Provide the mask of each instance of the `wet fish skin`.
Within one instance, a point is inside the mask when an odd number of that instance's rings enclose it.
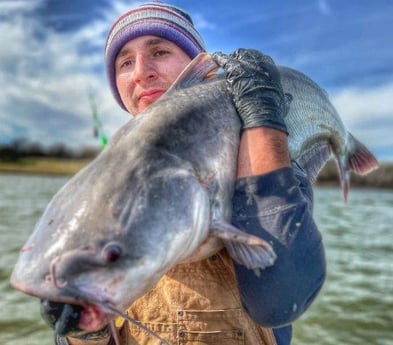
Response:
[[[69,181],[53,198],[22,251],[11,278],[13,286],[26,293],[42,298],[65,303],[81,304],[87,309],[104,303],[123,311],[137,298],[152,287],[171,267],[190,258],[196,260],[211,254],[227,243],[230,256],[253,270],[274,264],[275,255],[270,246],[262,240],[234,229],[229,223],[231,216],[231,201],[236,169],[236,160],[239,141],[240,122],[223,80],[219,78],[199,83],[216,66],[206,54],[195,60],[169,91],[143,113],[120,129],[103,152],[88,166]],[[365,160],[358,159],[360,145],[348,134],[326,96],[317,85],[298,72],[280,66],[283,86],[288,98],[289,112],[285,119],[288,128],[290,153],[312,181],[333,152],[341,163],[341,170],[345,173],[351,169],[362,174],[376,165],[370,152],[362,150]],[[86,329],[98,329],[107,321],[108,309],[98,307],[96,322],[82,327]],[[241,256],[244,248],[252,259]]]

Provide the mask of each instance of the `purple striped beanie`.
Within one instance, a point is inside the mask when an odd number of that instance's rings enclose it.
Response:
[[[169,40],[173,42],[192,58],[193,58],[201,52],[206,50],[204,42],[198,31],[195,28],[191,17],[182,9],[172,5],[155,2],[151,2],[139,6],[127,12],[117,19],[110,30],[107,39],[105,49],[106,73],[112,93],[119,105],[126,110],[116,86],[115,71],[115,60],[117,55],[120,50],[127,42],[140,36],[151,35],[161,37]]]

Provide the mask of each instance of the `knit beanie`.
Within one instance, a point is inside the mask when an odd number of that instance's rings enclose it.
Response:
[[[201,52],[206,50],[203,39],[195,28],[191,17],[182,8],[167,4],[153,2],[141,5],[129,11],[121,16],[113,25],[109,32],[106,43],[105,50],[106,71],[111,91],[119,105],[126,110],[116,86],[115,69],[115,60],[117,55],[121,49],[127,42],[140,36],[151,35],[164,38],[173,42],[192,58],[193,58]]]

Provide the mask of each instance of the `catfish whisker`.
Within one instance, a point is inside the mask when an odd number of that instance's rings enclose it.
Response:
[[[118,310],[114,307],[106,303],[102,302],[97,302],[107,309],[111,310],[113,312],[119,316],[132,323],[149,334],[155,337],[159,340],[160,340],[161,344],[166,345],[170,345],[170,343],[166,340],[161,337],[155,332],[150,329],[141,322],[134,319],[125,313]],[[112,329],[112,324],[111,327]]]

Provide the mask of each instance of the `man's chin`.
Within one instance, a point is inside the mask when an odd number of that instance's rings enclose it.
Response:
[[[158,92],[151,95],[143,97],[139,102],[138,107],[139,112],[142,112],[152,104],[158,100],[164,93],[165,92]]]

